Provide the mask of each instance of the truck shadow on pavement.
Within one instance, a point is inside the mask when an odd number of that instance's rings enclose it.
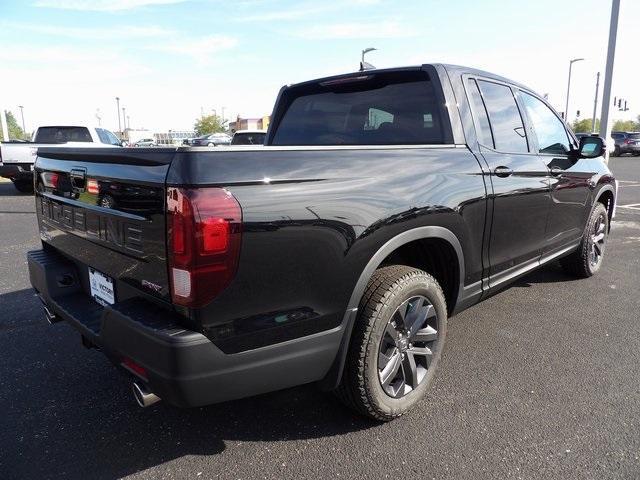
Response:
[[[128,379],[109,363],[100,352],[84,349],[80,344],[79,335],[64,323],[49,325],[44,319],[39,302],[30,288],[0,295],[0,353],[0,409],[3,418],[0,430],[0,478],[119,478],[189,455],[214,456],[223,452],[227,443],[287,441],[332,436],[374,427],[379,424],[359,417],[341,405],[331,394],[319,392],[314,386],[304,386],[246,399],[194,409],[180,409],[161,403],[143,410],[135,404]]]
[[[247,454],[260,453],[265,447],[254,443],[300,440],[334,436],[379,427],[378,423],[359,417],[343,406],[331,394],[319,392],[314,386],[303,386],[246,399],[194,409],[178,409],[162,403],[143,409],[136,405],[130,390],[130,380],[109,363],[100,352],[84,349],[80,344],[79,335],[66,324],[47,325],[38,302],[30,288],[0,295],[0,409],[5,420],[0,432],[0,470],[2,478],[120,478],[186,456],[215,456],[224,452],[226,445],[248,443]],[[564,282],[572,279],[563,273],[559,265],[553,264],[529,275],[513,285],[525,288],[537,283]],[[195,472],[183,472],[177,476],[189,476]]]
[[[0,184],[0,197],[7,196],[18,196],[23,197],[28,196],[34,194],[27,194],[18,192],[14,186],[12,182],[8,181],[7,182],[1,181]]]

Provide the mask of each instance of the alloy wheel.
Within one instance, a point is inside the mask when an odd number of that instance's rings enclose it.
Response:
[[[438,342],[438,318],[434,307],[425,296],[412,296],[402,303],[395,311],[387,324],[380,342],[378,357],[378,374],[381,385],[386,394],[394,398],[400,398],[415,390],[425,378]]]
[[[604,254],[606,238],[606,214],[602,212],[598,217],[594,225],[591,235],[591,244],[589,260],[592,267],[596,267],[602,260]]]

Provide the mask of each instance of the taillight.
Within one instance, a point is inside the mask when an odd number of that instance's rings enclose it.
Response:
[[[229,284],[236,272],[240,251],[242,216],[241,208],[238,202],[227,190],[220,188],[172,188],[167,191],[167,226],[168,252],[172,298],[175,304],[196,308],[207,304]]]
[[[59,184],[60,178],[60,174],[56,172],[42,172],[41,177],[44,185],[50,188],[57,189]]]

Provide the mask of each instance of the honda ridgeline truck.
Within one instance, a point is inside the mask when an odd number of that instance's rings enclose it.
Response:
[[[278,97],[264,147],[116,149],[40,148],[36,164],[36,206],[42,249],[28,253],[29,276],[51,322],[65,321],[79,331],[85,345],[97,347],[130,376],[137,402],[144,407],[161,399],[178,407],[200,406],[308,383],[336,392],[345,403],[363,414],[385,422],[402,414],[422,398],[433,377],[444,344],[448,318],[545,263],[558,259],[576,278],[593,276],[602,265],[616,198],[616,182],[603,161],[604,141],[596,136],[577,138],[543,98],[523,85],[486,72],[463,67],[434,64],[408,68],[382,69],[324,78],[284,87]]]

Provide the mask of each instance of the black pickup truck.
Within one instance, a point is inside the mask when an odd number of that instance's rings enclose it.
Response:
[[[557,259],[576,277],[589,277],[600,269],[615,207],[617,183],[603,161],[604,143],[598,136],[577,139],[546,101],[523,85],[486,72],[463,67],[436,64],[352,73],[283,87],[277,99],[264,147],[148,149],[40,149],[35,167],[36,208],[43,249],[28,253],[30,278],[51,323],[64,320],[80,332],[84,345],[98,348],[130,376],[137,401],[144,407],[161,399],[177,406],[198,406],[314,382],[361,413],[380,420],[394,419],[421,399],[431,380],[443,348],[448,317],[475,303],[541,265]]]

